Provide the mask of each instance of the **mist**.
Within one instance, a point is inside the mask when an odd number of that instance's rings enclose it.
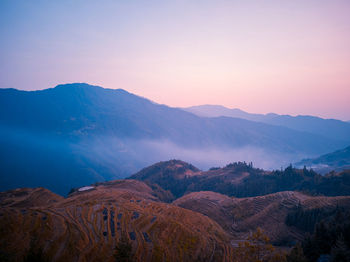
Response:
[[[252,146],[248,146],[233,148],[211,147],[187,147],[176,144],[168,140],[138,140],[122,139],[114,137],[100,138],[89,142],[93,142],[89,146],[93,153],[94,159],[99,161],[112,168],[115,166],[128,168],[127,172],[119,175],[123,177],[131,174],[146,166],[151,165],[157,162],[172,159],[178,159],[190,163],[203,170],[206,170],[212,167],[221,167],[233,162],[243,161],[248,162],[253,162],[254,167],[270,170],[284,168],[290,164],[295,162],[307,156],[306,155],[275,152]]]
[[[212,167],[221,167],[233,162],[241,161],[253,162],[254,167],[270,170],[283,168],[290,164],[308,156],[269,151],[262,148],[248,146],[233,148],[209,146],[198,147],[179,145],[169,140],[133,139],[123,137],[97,135],[84,137],[80,139],[68,139],[64,136],[36,132],[18,128],[12,128],[1,126],[0,131],[0,157],[1,171],[0,180],[1,184],[0,189],[6,190],[18,187],[33,187],[42,186],[62,195],[67,194],[70,189],[91,184],[97,182],[126,178],[146,167],[160,161],[166,161],[172,159],[178,159],[192,164],[202,170],[206,170]]]

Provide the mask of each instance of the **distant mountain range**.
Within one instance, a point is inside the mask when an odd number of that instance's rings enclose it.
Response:
[[[343,149],[335,151],[336,152],[329,153],[316,158],[309,159],[305,159],[295,164],[296,166],[300,167],[305,166],[309,168],[311,168],[318,172],[322,173],[326,173],[331,171],[333,170],[337,171],[346,169],[350,169],[350,146]]]
[[[95,182],[125,177],[145,166],[158,161],[176,158],[180,158],[193,163],[203,169],[235,161],[253,161],[255,165],[264,168],[279,168],[304,158],[313,157],[330,152],[349,145],[349,138],[345,134],[350,125],[342,121],[316,119],[319,123],[331,123],[332,128],[327,127],[330,134],[326,135],[320,131],[310,132],[315,129],[311,121],[302,122],[311,130],[305,130],[267,123],[258,122],[240,118],[224,117],[207,118],[198,116],[180,109],[158,104],[120,89],[106,89],[81,83],[63,85],[40,91],[22,91],[14,89],[0,89],[0,190],[21,187],[33,187],[42,186],[61,194],[66,194],[70,188]],[[293,122],[295,118],[285,118],[289,120]]]
[[[272,113],[266,114],[254,114],[248,113],[239,109],[231,109],[218,105],[202,105],[184,108],[184,110],[195,114],[202,117],[219,117],[224,116],[229,117],[240,118],[274,125],[287,127],[296,130],[321,135],[328,138],[342,140],[350,142],[350,126],[349,122],[346,122],[334,119],[327,119],[311,116],[301,116],[280,115]]]

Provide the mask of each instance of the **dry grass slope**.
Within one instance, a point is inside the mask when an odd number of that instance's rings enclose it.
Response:
[[[132,245],[136,261],[230,261],[232,257],[232,249],[229,244],[228,236],[217,223],[207,217],[195,212],[173,205],[160,202],[147,185],[139,181],[127,180],[101,184],[91,190],[74,193],[66,199],[60,198],[46,190],[38,189],[24,189],[20,191],[13,191],[1,196],[0,223],[0,250],[2,257],[6,257],[11,261],[22,261],[28,252],[41,252],[51,261],[114,261],[113,255],[115,246],[122,233],[126,233]]]
[[[308,209],[323,208],[332,208],[339,207],[350,208],[350,197],[345,196],[333,197],[327,197],[321,196],[313,197],[298,192],[286,191],[263,196],[244,198],[236,198],[212,192],[198,192],[190,193],[174,201],[174,204],[203,214],[209,217],[220,224],[224,230],[230,234],[234,246],[240,241],[246,239],[248,235],[259,227],[263,229],[274,243],[283,245],[296,240],[300,240],[305,237],[305,233],[293,227],[288,227],[285,223],[287,214],[298,206]]]

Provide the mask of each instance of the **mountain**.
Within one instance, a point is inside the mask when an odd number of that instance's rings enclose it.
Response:
[[[306,195],[299,192],[280,192],[263,196],[243,198],[236,198],[208,191],[194,192],[185,195],[168,204],[162,201],[167,192],[160,188],[155,191],[146,183],[135,180],[114,180],[74,189],[65,199],[43,188],[21,188],[0,193],[0,261],[115,261],[117,253],[122,249],[131,261],[248,261],[240,259],[238,246],[248,239],[252,231],[261,228],[270,239],[273,245],[286,250],[298,241],[303,241],[317,223],[335,214],[340,210],[348,210],[350,206],[350,196],[331,197]]]
[[[259,120],[260,116],[261,117],[265,115],[257,114],[251,114],[237,108],[235,108],[231,109],[220,105],[200,105],[198,106],[192,106],[187,108],[183,108],[184,110],[192,113],[199,116],[204,117],[219,117],[223,116],[236,118],[240,118],[254,121]]]
[[[228,234],[215,222],[208,217],[196,212],[173,205],[161,202],[151,188],[142,182],[129,180],[123,181],[119,180],[78,189],[66,198],[59,197],[51,192],[49,196],[46,189],[18,189],[0,193],[0,261],[115,261],[116,246],[124,247],[123,251],[130,249],[129,255],[136,261],[232,261],[232,251]],[[36,200],[41,197],[46,198],[45,202]]]
[[[302,169],[296,169],[291,166],[287,167],[285,170],[267,171],[253,167],[252,164],[248,164],[240,162],[227,165],[222,168],[213,168],[207,171],[201,171],[193,166],[182,161],[175,160],[160,162],[145,168],[130,177],[130,179],[140,180],[150,184],[155,184],[172,193],[177,198],[182,196],[191,192],[206,191],[212,191],[230,196],[241,197],[251,197],[264,195],[282,191],[296,191],[307,192],[314,195],[326,195],[331,196],[350,195],[350,170],[343,171],[338,173],[332,173],[325,176],[321,176],[312,170]]]
[[[252,161],[263,168],[278,168],[307,157],[312,157],[344,147],[346,143],[340,139],[333,139],[284,127],[255,122],[232,117],[203,118],[182,110],[161,105],[119,89],[107,89],[77,82],[39,91],[23,91],[12,89],[0,89],[0,190],[22,187],[45,187],[64,196],[71,188],[96,182],[126,177],[147,165],[166,159],[183,158],[203,168],[235,161]]]
[[[341,140],[350,142],[350,123],[334,119],[327,119],[311,116],[300,116],[280,115],[272,113],[266,114],[254,114],[248,113],[239,109],[230,109],[222,106],[214,105],[202,105],[184,108],[184,110],[195,114],[202,117],[219,117],[224,116],[229,117],[240,118],[274,125],[287,127],[295,130],[317,134],[328,138]]]
[[[0,261],[115,261],[123,254],[134,261],[244,261],[241,251],[248,243],[253,244],[251,232],[263,232],[270,240],[272,245],[269,250],[275,250],[271,255],[279,255],[280,250],[286,250],[301,241],[306,241],[317,225],[334,218],[350,208],[350,171],[345,171],[321,176],[311,170],[288,167],[283,171],[266,171],[254,168],[251,163],[232,163],[222,168],[214,167],[207,171],[202,171],[191,164],[178,160],[170,160],[152,165],[143,169],[128,179],[94,183],[72,189],[65,198],[44,188],[21,188],[0,192]]]
[[[305,166],[309,168],[311,168],[318,172],[322,173],[326,173],[331,171],[334,170],[339,170],[350,169],[350,146],[343,149],[335,151],[336,152],[329,153],[316,158],[310,159],[305,159],[295,164],[298,166]]]

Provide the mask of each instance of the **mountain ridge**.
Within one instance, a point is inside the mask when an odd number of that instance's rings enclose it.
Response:
[[[21,91],[10,89],[0,89],[0,172],[5,175],[0,176],[0,190],[30,186],[43,186],[62,194],[67,193],[72,187],[129,176],[143,167],[165,159],[183,158],[203,168],[239,160],[253,161],[264,168],[276,168],[306,157],[311,157],[337,149],[343,146],[345,142],[287,128],[235,118],[221,117],[211,119],[199,117],[191,113],[179,109],[157,104],[149,100],[132,94],[122,89],[106,89],[81,83],[61,85],[54,88],[36,91]]]
[[[191,112],[199,116],[210,117],[220,117],[218,116],[236,117],[258,122],[259,122],[288,127],[297,130],[310,132],[325,136],[325,137],[340,138],[350,142],[350,127],[349,122],[331,118],[326,119],[324,118],[308,115],[299,115],[295,116],[287,115],[281,115],[274,113],[260,114],[248,113],[237,108],[231,108],[233,109],[218,105],[200,105],[184,108],[183,109],[188,112]]]
[[[347,147],[327,154],[325,154],[320,156],[316,158],[308,159],[304,159],[299,162],[298,162],[294,165],[301,167],[301,166],[305,166],[309,168],[312,168],[318,172],[325,173],[329,172],[333,170],[338,171],[350,168],[350,146]]]
[[[152,184],[156,184],[166,190],[168,190],[177,198],[181,197],[191,192],[206,191],[210,191],[236,197],[250,197],[259,196],[284,191],[297,191],[306,192],[313,195],[326,195],[330,196],[343,195],[350,195],[350,170],[346,170],[338,173],[331,173],[325,176],[318,174],[311,169],[297,169],[290,166],[283,170],[266,171],[258,168],[254,168],[252,163],[237,162],[229,164],[221,168],[212,168],[207,171],[202,171],[185,162],[177,160],[172,160],[157,163],[149,167],[143,169],[128,178],[142,181]]]

